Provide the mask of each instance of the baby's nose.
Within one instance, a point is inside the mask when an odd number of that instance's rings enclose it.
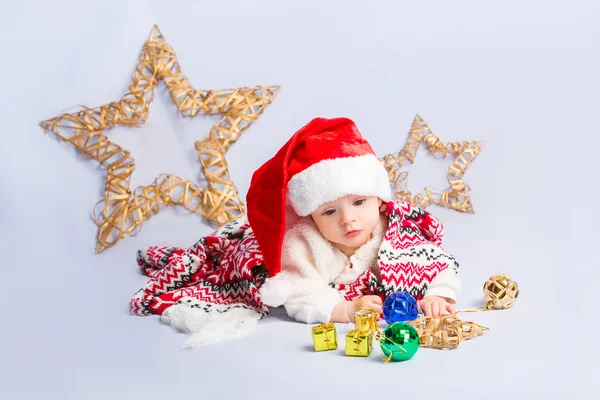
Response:
[[[341,220],[342,224],[348,224],[354,221],[354,215],[350,212],[342,212],[341,215]]]

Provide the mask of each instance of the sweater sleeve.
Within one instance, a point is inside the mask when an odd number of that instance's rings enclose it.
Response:
[[[438,296],[447,298],[451,300],[451,303],[455,303],[458,299],[462,285],[457,276],[457,273],[451,268],[446,268],[437,274],[430,283],[424,297],[431,296]]]
[[[326,323],[330,321],[333,309],[343,299],[339,291],[329,285],[327,277],[320,273],[316,264],[315,260],[319,255],[314,253],[320,251],[319,246],[325,243],[314,243],[314,233],[305,226],[286,233],[282,249],[281,271],[276,275],[266,280],[260,289],[261,299],[268,306],[277,307],[283,305],[289,316],[296,320],[308,323]]]

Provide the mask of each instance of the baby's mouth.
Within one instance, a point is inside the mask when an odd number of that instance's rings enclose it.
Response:
[[[344,234],[345,237],[353,237],[357,236],[360,232],[360,230],[351,230],[353,231],[349,231]]]

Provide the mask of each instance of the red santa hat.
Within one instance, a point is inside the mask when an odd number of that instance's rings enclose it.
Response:
[[[248,219],[257,239],[270,276],[274,276],[280,271],[281,249],[286,227],[286,208],[289,204],[298,216],[308,216],[321,205],[347,195],[377,196],[385,201],[392,200],[391,188],[387,172],[375,154],[369,143],[362,137],[354,122],[346,118],[316,118],[295,133],[276,155],[260,167],[253,175],[246,199]]]

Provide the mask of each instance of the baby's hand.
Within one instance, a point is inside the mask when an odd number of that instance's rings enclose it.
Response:
[[[355,313],[362,309],[371,309],[377,312],[379,316],[382,312],[382,299],[378,296],[368,295],[352,301],[342,300],[334,307],[331,315],[330,322],[340,322],[342,323],[355,322]]]
[[[437,296],[427,296],[418,302],[419,306],[426,316],[430,316],[435,317],[448,313],[452,314],[456,313],[455,307],[446,300],[445,298]]]
[[[382,300],[379,296],[373,295],[367,295],[353,301],[352,300],[351,313],[353,318],[356,312],[362,309],[371,309],[380,314],[383,312],[382,307]]]

